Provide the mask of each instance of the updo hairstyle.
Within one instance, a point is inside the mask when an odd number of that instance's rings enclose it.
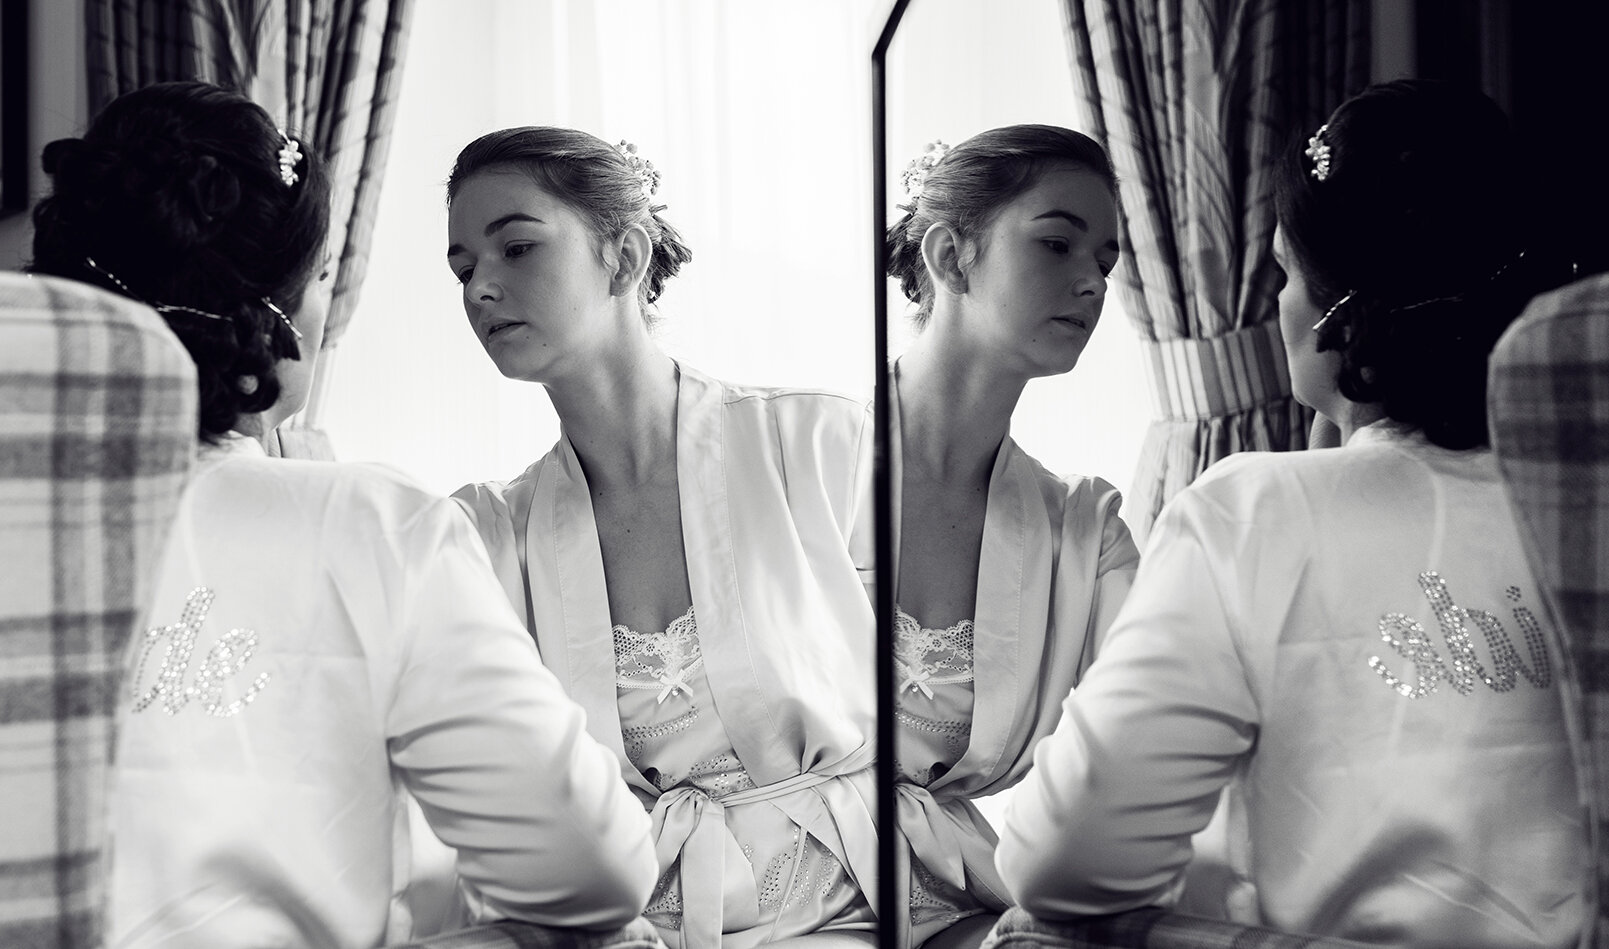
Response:
[[[647,271],[639,290],[639,304],[645,321],[651,325],[655,318],[652,306],[661,296],[665,282],[692,258],[692,252],[676,229],[659,215],[666,206],[652,204],[640,178],[620,150],[583,131],[554,127],[519,127],[492,132],[475,139],[459,153],[447,183],[449,206],[466,180],[483,171],[515,170],[527,174],[537,185],[575,210],[601,245],[617,238],[633,225],[643,226],[653,244]]]
[[[1379,403],[1387,417],[1423,431],[1432,443],[1456,450],[1486,445],[1486,364],[1495,342],[1533,296],[1571,279],[1570,258],[1552,245],[1535,199],[1533,174],[1505,116],[1493,101],[1473,88],[1431,80],[1401,80],[1372,86],[1338,107],[1318,138],[1328,151],[1324,180],[1315,176],[1319,161],[1308,153],[1314,130],[1301,130],[1283,157],[1276,174],[1276,214],[1314,305],[1323,312],[1353,293],[1319,328],[1317,348],[1340,352],[1339,392],[1354,403]]]
[[[919,197],[913,197],[904,214],[887,232],[888,276],[899,280],[904,295],[919,306],[911,318],[919,328],[930,320],[934,296],[920,246],[927,231],[935,223],[944,223],[971,241],[969,251],[976,253],[990,224],[1005,205],[1037,184],[1047,168],[1069,165],[1094,173],[1103,179],[1115,197],[1118,184],[1109,159],[1103,147],[1086,135],[1058,126],[1027,124],[997,128],[977,134],[944,154],[922,180]]]
[[[223,320],[174,309],[161,313],[194,358],[198,371],[201,438],[213,442],[235,427],[241,415],[270,409],[280,394],[274,365],[281,358],[301,358],[294,334],[262,300],[267,296],[288,315],[299,311],[306,286],[321,267],[329,221],[329,184],[321,161],[307,143],[297,140],[301,155],[291,168],[298,180],[288,186],[281,175],[280,155],[285,142],[267,112],[240,94],[198,81],[149,85],[116,98],[93,121],[83,137],[56,140],[44,147],[41,164],[51,179],[51,193],[35,205],[32,271],[88,282],[149,304],[194,308]]]

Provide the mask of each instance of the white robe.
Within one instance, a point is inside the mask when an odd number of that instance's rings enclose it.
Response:
[[[1043,917],[1109,913],[1167,900],[1191,858],[1191,836],[1206,825],[1225,784],[1230,879],[1222,911],[1231,918],[1287,930],[1414,947],[1575,946],[1592,877],[1561,692],[1561,645],[1543,607],[1490,453],[1442,450],[1385,422],[1359,430],[1344,448],[1300,453],[1236,455],[1220,463],[1168,505],[1153,531],[1135,584],[1095,663],[1066,702],[1062,723],[1035,751],[1035,766],[1010,806],[996,862],[1021,905]]]
[[[677,409],[677,469],[685,559],[709,689],[734,753],[758,787],[718,802],[687,786],[662,795],[632,766],[625,752],[617,703],[616,670],[606,584],[588,484],[567,436],[513,482],[472,484],[457,492],[481,532],[509,598],[525,613],[543,659],[587,711],[588,728],[597,740],[615,750],[623,776],[653,815],[662,869],[682,859],[683,939],[690,946],[711,947],[725,933],[744,931],[756,913],[754,886],[738,843],[724,827],[723,808],[773,804],[833,852],[875,909],[874,656],[873,616],[869,598],[873,541],[870,496],[870,415],[855,401],[830,393],[731,386],[681,365]]]
[[[1029,771],[1034,744],[1054,730],[1063,700],[1093,660],[1096,649],[1124,601],[1134,577],[1140,555],[1119,513],[1122,498],[1114,487],[1100,478],[1056,477],[1007,437],[999,447],[990,477],[975,599],[974,632],[974,704],[966,751],[950,770],[927,787],[907,782],[898,784],[900,829],[912,852],[931,873],[995,911],[1003,910],[1011,899],[994,868],[995,832],[972,800],[1013,787]],[[894,510],[899,513],[900,466],[893,470]],[[899,550],[897,517],[894,550]]]
[[[582,711],[543,667],[460,508],[376,467],[267,459],[255,442],[237,437],[204,454],[172,531],[148,621],[158,625],[133,644],[120,714],[119,758],[112,808],[112,947],[373,947],[407,938],[411,926],[399,898],[407,884],[409,851],[401,788],[416,796],[438,837],[458,850],[458,872],[477,915],[592,927],[620,926],[640,913],[656,877],[647,818],[620,780],[613,757],[585,733]]]

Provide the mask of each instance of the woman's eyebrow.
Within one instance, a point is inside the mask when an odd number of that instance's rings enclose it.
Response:
[[[498,230],[511,223],[518,222],[545,223],[542,219],[523,212],[511,212],[488,223],[483,230],[484,236],[490,237]],[[448,257],[464,252],[465,248],[460,244],[452,244],[447,250]]]
[[[1060,218],[1066,220],[1070,225],[1087,234],[1091,229],[1087,221],[1081,217],[1068,211],[1060,209],[1053,209],[1035,216],[1032,220],[1037,220],[1049,218]],[[1121,249],[1115,238],[1104,244],[1103,248],[1114,252],[1121,253]]]

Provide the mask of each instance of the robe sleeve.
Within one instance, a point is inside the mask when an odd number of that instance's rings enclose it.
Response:
[[[863,413],[856,443],[850,499],[846,507],[849,529],[847,534],[849,549],[862,584],[871,602],[876,603],[875,586],[876,574],[875,559],[874,458],[875,450],[871,409],[868,405]]]
[[[540,661],[535,646],[503,594],[470,524],[453,502],[442,500],[420,512],[395,540],[404,580],[393,616],[405,628],[398,673],[385,718],[392,761],[440,840],[458,850],[457,868],[476,918],[516,918],[551,925],[603,928],[620,926],[642,912],[658,873],[645,811],[621,781],[616,757],[586,734],[584,714]]]
[[[1208,824],[1221,791],[1255,740],[1259,712],[1235,634],[1236,619],[1219,591],[1236,589],[1218,576],[1219,568],[1235,569],[1216,557],[1203,537],[1236,530],[1188,492],[1175,500],[1159,520],[1127,603],[1114,622],[1101,653],[1077,688],[1066,698],[1058,728],[1035,748],[1034,765],[1009,804],[996,857],[997,867],[1017,902],[1036,915],[1049,918],[1117,912],[1164,901],[1191,858],[1191,836]]]
[[[527,593],[522,551],[517,524],[521,522],[511,504],[507,487],[499,483],[469,483],[453,493],[452,498],[468,517],[478,534],[504,592],[517,613],[528,614]],[[526,615],[527,626],[531,626],[530,617]]]
[[[1121,496],[1115,487],[1100,479],[1091,479],[1101,516],[1101,541],[1094,589],[1090,606],[1086,639],[1090,648],[1085,649],[1080,678],[1097,655],[1105,638],[1129,594],[1140,562],[1139,551],[1127,526],[1120,516]]]

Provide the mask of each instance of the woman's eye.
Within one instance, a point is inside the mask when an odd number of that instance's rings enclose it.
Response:
[[[1046,239],[1041,241],[1044,246],[1053,253],[1060,254],[1066,254],[1069,250],[1069,245],[1067,241],[1059,239]]]
[[[473,267],[465,267],[455,272],[455,276],[460,284],[463,285],[468,283],[473,274]]]
[[[1100,262],[1099,267],[1103,278],[1109,278],[1112,273],[1115,270],[1116,262]]]
[[[514,259],[525,256],[532,248],[534,245],[530,243],[516,243],[505,246],[505,258]]]

